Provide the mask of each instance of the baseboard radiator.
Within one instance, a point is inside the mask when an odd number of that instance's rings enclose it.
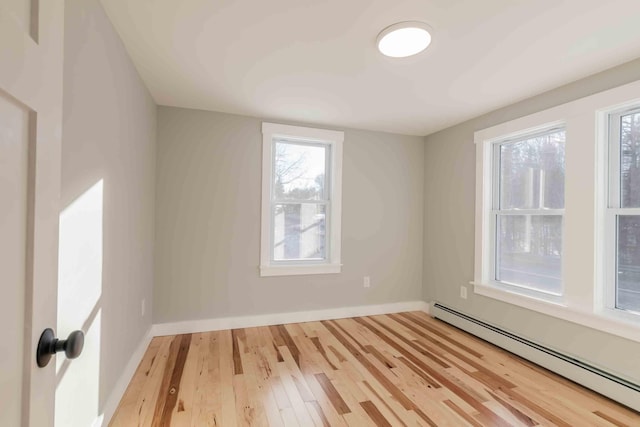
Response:
[[[640,411],[640,385],[636,384],[618,376],[582,361],[519,336],[495,326],[479,320],[437,302],[430,307],[430,315],[467,332],[558,374],[637,411]],[[640,355],[628,355],[632,357],[640,359]]]

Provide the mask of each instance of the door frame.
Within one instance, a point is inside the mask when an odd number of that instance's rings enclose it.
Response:
[[[37,368],[35,357],[38,339],[43,330],[56,325],[57,303],[58,233],[60,206],[61,141],[62,127],[64,8],[64,0],[31,0],[31,21],[27,24],[21,23],[0,4],[0,91],[9,96],[29,111],[28,184],[26,256],[24,367],[24,377],[22,397],[22,425],[48,427],[54,424],[54,404],[56,383],[55,362],[44,368]]]

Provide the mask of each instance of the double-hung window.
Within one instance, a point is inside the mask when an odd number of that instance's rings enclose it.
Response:
[[[562,295],[562,258],[564,198],[565,152],[565,130],[557,127],[529,134],[519,135],[493,142],[492,151],[492,204],[491,273],[491,281],[497,286],[504,287],[514,292],[548,298]]]
[[[606,301],[607,307],[633,314],[640,314],[640,106],[633,108],[609,113],[609,183],[608,206],[606,216],[607,255],[610,267],[605,280],[606,286]]]
[[[476,131],[474,137],[476,156],[476,200],[475,257],[473,284],[474,294],[532,310],[640,342],[640,80]]]
[[[335,273],[340,272],[341,178],[342,143],[345,135],[341,132],[268,123],[263,123],[263,169],[261,271],[262,276]]]

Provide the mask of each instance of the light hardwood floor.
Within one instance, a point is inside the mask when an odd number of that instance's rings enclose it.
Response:
[[[397,314],[161,337],[152,341],[113,418],[111,426],[405,426],[515,426],[554,425],[566,427],[591,426],[640,426],[640,415],[601,396],[422,313],[414,312]]]

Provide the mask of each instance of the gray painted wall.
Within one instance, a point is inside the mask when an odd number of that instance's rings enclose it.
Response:
[[[101,409],[134,351],[151,324],[151,305],[153,282],[153,262],[155,171],[156,106],[137,73],[122,44],[97,0],[67,0],[65,15],[63,134],[62,169],[62,205],[63,209],[100,179],[104,179],[102,293],[99,303],[102,317],[99,401]],[[147,299],[147,314],[141,318],[140,300]]]
[[[570,84],[425,137],[424,277],[423,296],[426,301],[438,301],[471,315],[518,333],[535,341],[576,356],[633,380],[640,381],[640,365],[637,358],[628,356],[640,354],[640,343],[628,340],[477,295],[470,292],[468,300],[459,299],[460,285],[468,285],[473,278],[474,257],[475,185],[475,150],[473,135],[475,131],[637,80],[640,76],[640,60],[636,60]]]
[[[156,226],[156,284],[154,290],[154,323],[343,307],[414,300],[420,300],[422,291],[423,160],[424,146],[423,138],[345,129],[343,177],[342,250],[342,274],[261,278],[258,271],[260,238],[262,121],[258,118],[159,106],[158,127]],[[362,288],[365,274],[371,277],[371,289]]]

